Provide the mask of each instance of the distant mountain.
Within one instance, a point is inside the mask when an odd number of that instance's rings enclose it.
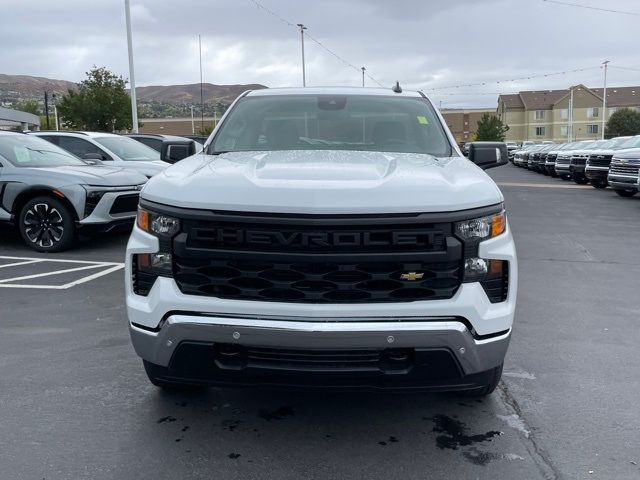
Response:
[[[24,75],[10,75],[0,74],[0,102],[14,103],[20,100],[31,99],[42,101],[45,90],[58,95],[66,94],[69,89],[75,89],[78,85],[72,82]],[[152,102],[158,104],[179,105],[200,103],[200,84],[189,84],[185,85],[151,86],[136,88],[138,100],[142,103]],[[203,87],[204,100],[206,104],[221,104],[228,105],[239,95],[246,90],[268,88],[261,84],[236,85],[216,85],[204,82]]]
[[[186,85],[152,86],[140,87],[136,88],[137,97],[139,101],[150,101],[169,104],[200,104],[200,84],[188,84]],[[219,103],[227,105],[234,101],[240,94],[247,90],[263,89],[268,87],[258,84],[218,85],[207,83],[203,83],[203,96],[205,103]]]

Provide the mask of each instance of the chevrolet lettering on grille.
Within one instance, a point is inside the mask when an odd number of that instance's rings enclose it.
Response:
[[[436,232],[423,230],[375,232],[349,231],[315,232],[250,230],[227,228],[217,228],[209,237],[218,245],[247,245],[293,247],[363,247],[386,246],[430,246],[434,244]]]

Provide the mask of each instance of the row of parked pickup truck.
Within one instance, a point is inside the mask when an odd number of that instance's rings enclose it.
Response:
[[[630,197],[639,192],[640,153],[640,135],[618,137],[607,140],[586,140],[561,144],[550,143],[529,145],[509,153],[510,160],[514,165],[564,180],[572,180],[578,184],[591,184],[594,188],[601,189],[610,186],[619,196]]]

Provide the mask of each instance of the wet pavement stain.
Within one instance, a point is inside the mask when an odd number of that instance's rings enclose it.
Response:
[[[385,446],[391,443],[397,443],[400,441],[394,436],[389,436],[389,438],[385,441],[379,441],[378,444],[382,446]]]
[[[433,431],[441,434],[436,437],[436,445],[441,449],[451,449],[456,450],[460,447],[465,446],[470,446],[476,443],[491,441],[493,437],[502,435],[502,432],[495,430],[480,434],[468,435],[466,432],[466,427],[464,423],[444,415],[435,415],[432,419],[434,424]]]
[[[240,420],[235,420],[230,419],[222,421],[222,425],[223,429],[227,430],[231,432],[232,432],[239,427],[238,426],[242,423]]]
[[[171,416],[166,416],[157,420],[158,425],[159,424],[167,422],[175,422],[177,419],[175,417]]]
[[[242,454],[234,453],[230,453],[229,455],[228,453],[228,458],[232,459],[236,459],[240,457],[241,455]]]
[[[190,427],[188,426],[184,426],[181,431],[183,432],[187,432],[185,431],[189,430]]]
[[[281,420],[294,415],[293,407],[288,406],[283,406],[272,412],[263,409],[259,410],[258,415],[262,418],[268,421],[275,420]]]

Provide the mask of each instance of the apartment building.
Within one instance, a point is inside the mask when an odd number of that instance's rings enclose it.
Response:
[[[495,110],[491,108],[483,108],[481,109],[442,109],[441,113],[458,144],[469,142],[474,140],[478,122],[484,114],[488,113],[495,116]]]
[[[570,135],[570,111],[571,88],[562,90],[522,91],[517,94],[499,95],[496,115],[510,128],[505,139],[520,142],[526,140],[540,141],[549,140],[560,142],[567,141]],[[583,85],[573,86],[573,139],[579,140],[601,138],[603,117],[606,113],[602,111],[603,97],[603,88],[590,88]],[[640,86],[636,87],[608,87],[607,92],[607,109],[605,121],[619,108],[634,108],[640,110]]]

